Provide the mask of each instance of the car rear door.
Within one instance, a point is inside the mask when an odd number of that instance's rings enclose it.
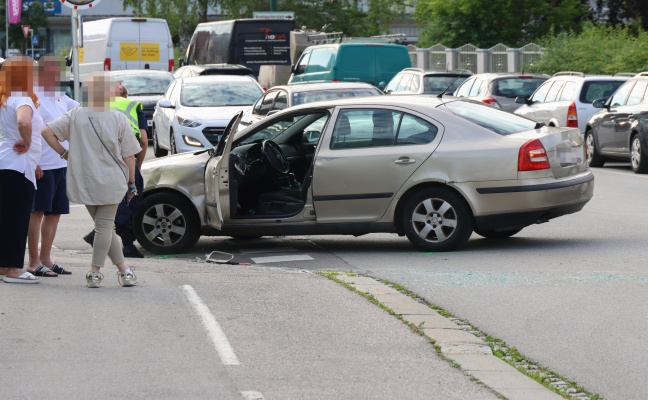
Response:
[[[329,123],[326,133],[315,156],[313,174],[313,200],[318,222],[370,222],[380,220],[402,186],[433,152],[440,142],[443,132],[443,126],[420,115],[394,107],[390,108],[357,106],[341,108],[334,113],[335,123]]]

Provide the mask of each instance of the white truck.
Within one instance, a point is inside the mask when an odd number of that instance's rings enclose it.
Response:
[[[118,17],[85,22],[82,26],[83,36],[83,46],[79,50],[79,72],[80,76],[97,71],[109,71],[131,69],[154,69],[172,72],[174,65],[174,50],[170,32],[166,20],[157,18],[140,18]]]

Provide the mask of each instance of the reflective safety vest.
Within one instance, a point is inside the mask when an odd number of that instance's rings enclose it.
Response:
[[[113,107],[118,111],[125,115],[131,126],[133,132],[138,140],[141,138],[141,134],[138,123],[137,109],[143,109],[142,104],[136,101],[132,101],[122,97],[114,97],[111,103],[111,107]]]

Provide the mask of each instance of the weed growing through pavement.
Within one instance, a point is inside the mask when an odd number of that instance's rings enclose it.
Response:
[[[518,370],[541,384],[547,388],[567,399],[582,400],[603,400],[600,395],[587,392],[583,387],[544,367],[522,355],[515,347],[510,347],[503,341],[486,334],[465,320],[455,317],[447,311],[436,305],[429,303],[424,299],[396,283],[381,279],[372,278],[392,288],[422,304],[426,305],[443,316],[450,319],[462,329],[482,339],[491,348],[493,355],[503,360]],[[401,316],[380,302],[371,294],[359,291],[351,284],[338,279],[339,272],[329,271],[320,271],[319,274],[340,284],[351,291],[355,292],[364,297],[379,307],[400,320],[405,324],[415,333],[425,337],[423,323],[415,325],[407,321]],[[432,338],[428,338],[428,342],[432,344],[439,356],[456,368],[460,368],[460,365],[441,354],[441,349]],[[361,276],[355,273],[346,272],[347,277]],[[471,376],[471,380],[481,383],[478,379]]]

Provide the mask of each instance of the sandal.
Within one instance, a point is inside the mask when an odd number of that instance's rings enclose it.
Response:
[[[36,278],[32,273],[26,272],[15,278],[5,276],[3,279],[4,282],[9,283],[18,283],[31,284],[40,283],[40,279]]]
[[[72,272],[62,267],[57,264],[53,264],[53,265],[51,268],[52,271],[58,274],[67,275],[73,274],[72,273]]]
[[[32,274],[36,276],[51,277],[56,277],[59,275],[53,271],[49,268],[44,265],[42,265],[38,267],[33,271],[31,271]]]

